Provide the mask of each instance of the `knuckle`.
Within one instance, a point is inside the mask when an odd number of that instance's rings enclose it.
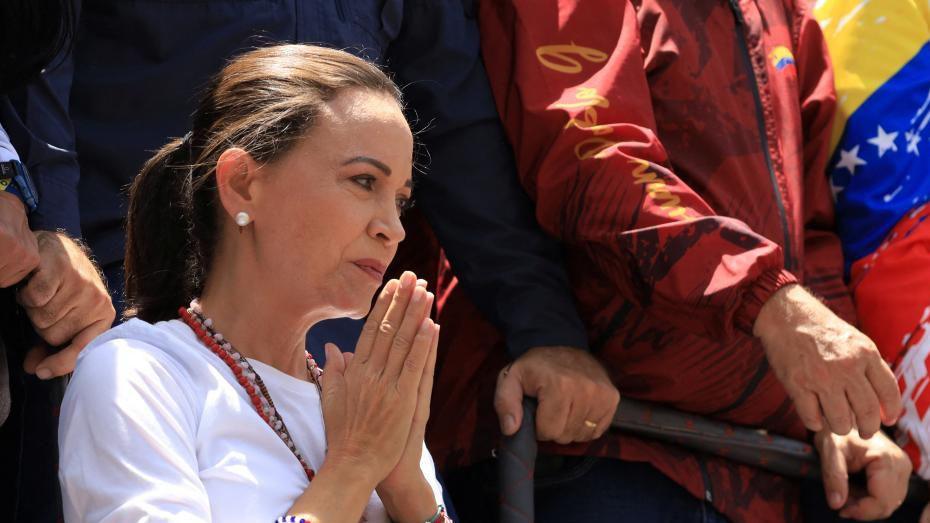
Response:
[[[382,334],[388,335],[392,335],[396,332],[396,328],[392,322],[388,320],[384,320],[380,322],[378,329]]]
[[[41,330],[39,332],[40,337],[53,347],[61,345],[67,341],[64,336],[59,329],[53,328]]]
[[[403,351],[409,348],[412,344],[412,340],[405,334],[401,333],[397,333],[394,337],[391,346],[393,350],[399,351]]]
[[[414,373],[420,372],[422,368],[419,362],[413,359],[409,358],[404,360],[403,368],[407,371]]]
[[[366,321],[363,325],[361,331],[362,335],[372,335],[376,333],[378,329],[379,323],[374,321]]]

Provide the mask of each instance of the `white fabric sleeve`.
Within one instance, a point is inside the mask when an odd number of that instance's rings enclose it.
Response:
[[[118,339],[93,347],[82,355],[64,400],[59,428],[60,474],[66,523],[95,522],[117,523],[128,522],[211,522],[210,505],[205,488],[199,478],[196,451],[197,411],[192,389],[184,383],[186,374],[163,353],[151,346],[138,341]]]

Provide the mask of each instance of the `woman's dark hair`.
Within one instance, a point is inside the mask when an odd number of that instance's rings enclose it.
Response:
[[[362,88],[387,94],[400,102],[400,91],[388,76],[374,65],[346,52],[309,45],[280,45],[253,50],[234,59],[213,79],[194,114],[192,131],[186,136],[168,143],[147,162],[130,187],[125,264],[127,304],[126,317],[134,316],[150,322],[175,318],[179,308],[201,293],[218,238],[219,208],[214,172],[218,158],[227,148],[240,147],[260,163],[272,162],[288,151],[314,124],[326,104],[347,88]]]
[[[0,0],[0,20],[3,26],[0,30],[0,93],[5,93],[32,80],[46,67],[57,65],[52,61],[64,54],[72,44],[77,22],[77,13],[74,0]]]

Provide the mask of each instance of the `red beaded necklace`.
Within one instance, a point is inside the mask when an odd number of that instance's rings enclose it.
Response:
[[[308,464],[294,442],[282,418],[275,407],[271,397],[261,378],[248,361],[219,333],[213,330],[213,323],[211,319],[204,317],[197,299],[191,301],[190,308],[179,307],[179,316],[194,332],[202,343],[228,366],[234,374],[238,383],[244,388],[259,416],[271,427],[287,446],[298,460],[310,481],[314,478],[315,472]],[[309,377],[320,391],[319,379],[322,372],[308,351],[306,360]]]

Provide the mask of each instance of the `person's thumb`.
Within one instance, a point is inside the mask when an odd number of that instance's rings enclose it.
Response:
[[[338,394],[341,389],[344,382],[344,375],[347,363],[338,347],[332,343],[325,343],[324,348],[326,359],[326,365],[321,380],[321,386],[324,398],[329,398],[333,394]]]
[[[820,446],[820,454],[823,484],[829,507],[835,510],[840,509],[846,502],[848,495],[848,474],[846,458],[842,450],[836,445],[832,435],[826,434]]]
[[[524,390],[519,369],[511,365],[502,370],[498,378],[494,401],[494,406],[499,418],[501,430],[504,435],[510,436],[517,432],[522,422]]]

